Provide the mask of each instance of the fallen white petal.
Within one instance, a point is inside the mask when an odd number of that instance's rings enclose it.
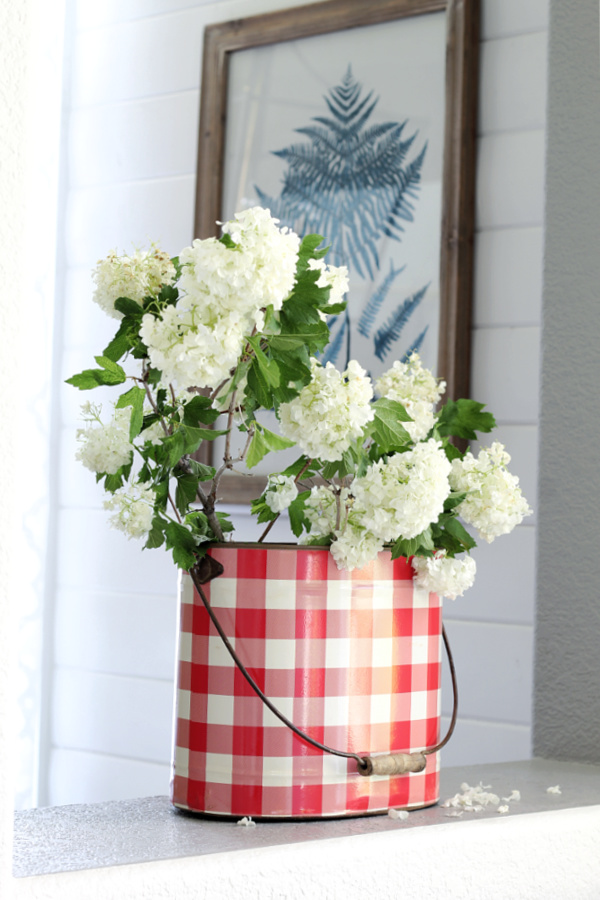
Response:
[[[511,793],[508,797],[501,798],[506,802],[521,801],[521,796],[520,791],[514,788]]]
[[[509,812],[509,806],[507,805],[502,805],[497,808],[497,813],[503,814]]]
[[[399,820],[405,820],[408,818],[409,814],[407,810],[401,810],[390,808],[388,811],[388,817],[392,819]]]
[[[464,810],[458,810],[454,809],[444,814],[448,817],[462,817],[464,812]]]
[[[236,823],[237,825],[246,826],[246,827],[251,826],[255,826],[256,822],[253,821],[251,817],[244,817]]]
[[[551,786],[547,788],[547,793],[552,794],[561,794],[562,792],[559,785],[554,785],[556,786]]]

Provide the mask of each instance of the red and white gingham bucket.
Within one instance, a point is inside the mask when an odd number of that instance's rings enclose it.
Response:
[[[340,572],[327,548],[230,544],[211,548],[210,554],[224,566],[224,574],[204,586],[204,591],[239,656],[265,694],[296,726],[328,746],[361,754],[411,752],[435,747],[439,739],[441,664],[441,604],[439,598],[413,586],[412,569],[405,559],[392,560],[388,550],[360,571]],[[425,771],[397,776],[360,776],[354,761],[326,754],[308,744],[279,721],[252,690],[231,659],[187,574],[181,580],[180,636],[173,753],[172,802],[176,807],[212,815],[290,818],[330,817],[385,812],[391,807],[412,809],[434,804],[439,798],[439,753],[428,755]]]

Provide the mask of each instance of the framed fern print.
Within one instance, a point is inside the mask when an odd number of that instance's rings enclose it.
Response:
[[[478,0],[331,0],[211,26],[205,29],[197,183],[195,237],[217,234],[215,223],[248,206],[262,205],[300,234],[323,233],[331,247],[327,262],[348,267],[350,283],[347,310],[330,323],[333,338],[324,358],[342,369],[353,357],[375,377],[416,349],[426,365],[447,381],[448,396],[468,396],[469,383],[478,25]],[[247,500],[261,491],[256,479],[233,475],[227,482],[230,501]]]

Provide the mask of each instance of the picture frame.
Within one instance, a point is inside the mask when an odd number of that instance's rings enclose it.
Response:
[[[476,119],[478,74],[479,0],[382,0],[368,5],[362,0],[329,0],[208,26],[204,32],[194,238],[219,236],[219,223],[239,209],[253,205],[269,206],[273,214],[300,233],[321,232],[333,246],[327,262],[350,265],[350,301],[357,304],[352,322],[340,322],[337,344],[359,344],[363,351],[355,356],[368,371],[397,359],[387,351],[418,349],[427,365],[446,381],[448,399],[469,395],[471,308],[473,263]],[[363,227],[359,232],[367,238],[358,242],[352,224],[340,224],[314,200],[315,219],[298,204],[299,194],[311,189],[310,183],[290,187],[297,153],[316,152],[342,121],[353,120],[354,134],[341,136],[363,146],[387,140],[395,149],[393,179],[405,187],[387,224],[377,223],[379,245]],[[223,478],[220,493],[224,502],[247,503],[264,489],[265,476],[231,474]],[[373,217],[373,198],[380,204],[387,169],[368,191],[363,186],[353,195],[355,224]],[[401,344],[395,321],[404,329],[408,310],[415,325],[415,337]],[[347,152],[344,164],[359,169],[359,157]],[[392,304],[390,287],[401,291]],[[355,294],[351,270],[355,269],[358,288]],[[318,229],[326,219],[329,229]],[[352,301],[363,290],[363,300]]]

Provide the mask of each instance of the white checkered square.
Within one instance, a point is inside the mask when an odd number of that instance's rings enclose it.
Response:
[[[233,665],[231,657],[220,636],[216,635],[212,635],[208,637],[208,665],[214,667],[229,666]],[[235,638],[230,638],[231,642],[235,649]]]
[[[207,699],[206,718],[207,724],[222,725],[233,725],[234,721],[234,697],[222,695],[209,695]]]
[[[349,719],[349,700],[348,696],[326,696],[324,699],[324,720],[325,726],[347,726]]]
[[[373,581],[373,608],[378,609],[392,609],[394,605],[394,585],[392,581]]]
[[[294,697],[277,697],[271,696],[269,698],[276,708],[284,715],[293,722],[294,720]],[[263,704],[263,727],[284,727],[279,719],[269,710],[267,706]]]
[[[414,584],[413,589],[413,606],[415,609],[420,608],[429,608],[430,605],[429,600],[429,593],[426,589],[419,587]]]
[[[178,585],[180,601],[182,603],[193,605],[194,603],[194,586],[191,577],[186,573],[179,569],[179,576]]]
[[[232,754],[224,754],[206,753],[206,781],[222,784],[232,784],[233,758]]]
[[[413,721],[427,719],[427,704],[429,693],[428,691],[412,691],[410,696],[411,710],[411,720]]]
[[[352,608],[352,595],[351,584],[342,580],[332,580],[327,582],[327,610],[344,610]]]
[[[189,749],[177,746],[179,747],[175,747],[174,762],[176,774],[182,777],[188,777],[189,773]]]
[[[391,696],[388,694],[375,694],[371,696],[370,707],[370,720],[371,724],[389,724],[391,717]]]
[[[390,637],[372,639],[372,665],[375,667],[389,667],[393,665],[394,639]]]
[[[275,579],[268,579],[265,584],[265,605],[267,609],[273,609],[277,610],[286,609],[296,609],[296,598],[294,590],[290,590],[290,581]]]
[[[350,666],[351,640],[348,638],[328,638],[326,642],[325,653],[325,664],[326,668],[346,668]]]
[[[322,784],[345,784],[347,780],[347,760],[327,754],[324,754],[322,760]]]
[[[220,577],[211,582],[211,604],[216,607],[223,608],[236,608],[238,605],[238,598],[237,594],[238,586],[238,582],[233,578]]]
[[[295,656],[295,649],[296,645],[294,640],[274,639],[267,639],[265,642],[265,668],[270,670],[277,669],[295,669],[296,665]]]
[[[189,690],[179,689],[177,693],[177,714],[180,719],[190,720],[191,704],[191,693]]]
[[[429,644],[429,640],[427,636],[418,636],[416,635],[412,637],[411,646],[411,657],[410,662],[412,665],[423,664],[427,664],[429,661],[428,656]]]
[[[179,642],[179,660],[185,662],[192,662],[192,635],[188,632],[181,632]]]
[[[294,757],[263,757],[262,782],[263,787],[284,787],[288,788],[292,786],[294,782]]]

